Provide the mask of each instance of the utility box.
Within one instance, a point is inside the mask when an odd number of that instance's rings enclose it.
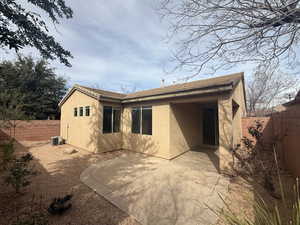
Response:
[[[55,137],[51,137],[51,145],[58,145],[59,143],[59,136],[53,136]]]

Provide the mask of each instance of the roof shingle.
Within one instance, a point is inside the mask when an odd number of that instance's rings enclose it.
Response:
[[[124,94],[98,89],[77,85],[74,86],[71,91],[78,90],[82,91],[95,97],[98,99],[101,97],[115,99],[121,102],[126,100],[131,101],[135,99],[139,99],[142,98],[162,95],[166,95],[175,93],[191,91],[198,90],[204,90],[211,89],[214,91],[215,88],[232,85],[233,86],[239,82],[243,77],[243,73],[236,73],[230,75],[222,76],[206,79],[200,80],[179,84],[173,85],[141,91],[136,92],[127,94],[128,95]],[[70,91],[61,101],[59,104],[60,105],[64,103],[71,93]]]

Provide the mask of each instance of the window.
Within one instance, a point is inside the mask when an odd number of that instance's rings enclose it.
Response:
[[[120,125],[121,113],[120,109],[116,108],[113,108],[113,132],[119,132],[120,130]]]
[[[86,106],[85,109],[85,116],[90,116],[90,106]]]
[[[232,100],[232,112],[233,118],[234,118],[239,108],[239,104],[237,103],[235,102],[237,101]]]
[[[132,111],[132,133],[140,133],[140,121],[141,123],[140,119],[141,109],[139,108],[133,108]]]
[[[103,115],[103,133],[111,133],[112,131],[112,107],[108,106],[104,106]]]
[[[77,117],[78,115],[78,111],[77,107],[75,108],[74,109],[74,117]]]
[[[152,108],[150,107],[142,107],[142,134],[152,135]]]
[[[152,108],[151,106],[149,107],[140,107],[132,108],[132,133],[139,133],[148,135],[152,135]]]
[[[121,112],[120,108],[116,108],[109,106],[104,106],[103,113],[103,133],[108,133],[119,132],[120,130],[120,126]]]
[[[83,107],[80,107],[79,110],[79,115],[82,116],[83,116]]]

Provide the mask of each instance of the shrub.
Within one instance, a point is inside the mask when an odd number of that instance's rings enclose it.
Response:
[[[30,179],[31,176],[36,175],[36,173],[33,168],[34,167],[30,167],[30,163],[33,159],[33,156],[29,153],[27,153],[27,154],[19,158],[14,159],[8,166],[7,175],[5,179],[6,183],[9,185],[13,186],[17,194],[18,193],[19,193],[21,188],[27,186],[31,183],[29,179]]]
[[[281,204],[284,204],[283,210],[280,209],[279,205],[275,204],[270,207],[263,199],[260,195],[253,204],[255,217],[256,218],[252,219],[246,217],[242,217],[233,212],[225,202],[226,208],[217,212],[220,217],[226,224],[231,225],[300,225],[300,207],[299,186],[299,182],[297,179],[292,195],[293,195],[291,200],[285,203],[281,201]]]
[[[280,192],[280,196],[279,200],[270,205],[265,202],[263,197],[255,191],[256,196],[259,196],[255,200],[253,204],[254,214],[255,218],[251,219],[244,215],[238,215],[232,211],[227,203],[223,200],[225,204],[225,209],[217,211],[213,210],[216,214],[217,213],[224,222],[229,225],[300,225],[300,201],[299,182],[298,178],[297,178],[292,191],[284,185],[282,181],[275,149],[274,147],[274,163],[275,167],[274,169],[277,174]]]
[[[11,162],[14,158],[14,141],[12,138],[9,142],[1,144],[0,147],[1,152],[1,156],[2,166],[4,170],[5,170],[9,162]]]

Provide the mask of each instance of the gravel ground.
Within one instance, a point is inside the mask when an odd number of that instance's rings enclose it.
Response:
[[[70,193],[74,195],[72,202],[73,208],[61,216],[49,216],[50,224],[55,225],[108,225],[118,224],[119,225],[138,225],[139,223],[106,200],[101,196],[98,195],[86,186],[80,182],[79,177],[82,171],[95,162],[102,160],[107,160],[116,157],[121,154],[120,151],[100,154],[94,154],[81,150],[74,154],[65,154],[64,150],[73,147],[66,145],[52,147],[49,143],[41,142],[23,142],[17,144],[17,153],[31,152],[35,158],[34,163],[35,167],[39,174],[32,179],[32,184],[24,189],[22,194],[16,195],[13,189],[4,185],[1,178],[0,191],[0,225],[8,225],[17,215],[27,210],[30,205],[34,202],[43,208],[49,205],[53,198],[63,196]]]

